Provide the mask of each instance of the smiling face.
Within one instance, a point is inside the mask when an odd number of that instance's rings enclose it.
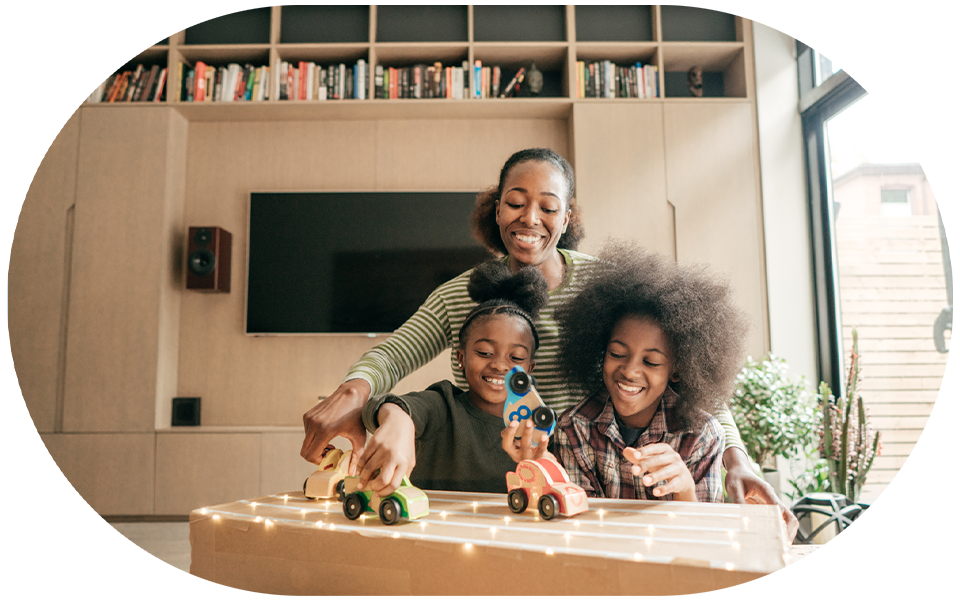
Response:
[[[628,315],[623,317],[615,324],[608,343],[603,364],[603,379],[618,415],[631,428],[648,427],[668,383],[680,380],[674,370],[675,360],[672,347],[662,329],[651,317]]]
[[[538,266],[550,259],[555,259],[557,243],[567,228],[570,216],[567,185],[561,172],[550,163],[533,160],[515,165],[505,178],[500,199],[497,205],[496,218],[504,244],[514,264]]]
[[[529,326],[524,319],[516,315],[504,314],[496,314],[480,318],[471,326],[467,339],[462,348],[457,350],[457,360],[463,366],[465,377],[469,385],[469,397],[477,408],[495,416],[501,416],[507,396],[505,377],[511,368],[519,365],[529,372],[535,367],[532,358],[534,350],[534,339]]]

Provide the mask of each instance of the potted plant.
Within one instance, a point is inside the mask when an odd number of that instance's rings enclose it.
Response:
[[[765,359],[755,362],[750,356],[737,378],[737,384],[731,403],[731,411],[740,431],[743,442],[749,456],[768,477],[776,471],[776,456],[788,458],[814,445],[820,417],[815,398],[807,392],[804,377],[795,378],[789,377],[787,364],[784,359],[771,354]],[[779,489],[778,478],[774,488]]]
[[[867,474],[880,450],[880,433],[873,430],[869,422],[869,415],[860,392],[861,375],[857,333],[855,328],[852,333],[853,342],[845,395],[838,398],[833,397],[829,386],[822,382],[820,388],[820,399],[823,413],[820,455],[828,462],[830,470],[830,490],[845,495],[851,502],[858,502]]]
[[[821,382],[818,397],[821,408],[822,422],[820,430],[820,469],[812,487],[792,508],[801,523],[797,538],[800,543],[825,543],[851,523],[868,507],[859,501],[860,493],[875,458],[880,452],[880,433],[873,430],[869,421],[869,415],[860,392],[861,375],[857,333],[855,328],[852,332],[852,348],[845,395],[836,398],[827,384]]]

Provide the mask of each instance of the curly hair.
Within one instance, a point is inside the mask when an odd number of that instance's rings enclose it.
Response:
[[[471,217],[471,226],[474,237],[495,254],[501,256],[507,254],[496,220],[496,211],[502,192],[505,181],[514,166],[530,161],[544,162],[552,165],[561,173],[566,185],[566,196],[562,199],[570,214],[567,231],[562,234],[557,244],[560,248],[576,250],[584,235],[584,228],[580,209],[575,196],[575,178],[573,169],[567,161],[553,150],[541,148],[532,148],[516,152],[509,158],[501,169],[499,183],[481,192],[477,196],[474,210]]]
[[[512,273],[509,266],[500,260],[492,260],[481,264],[472,271],[467,287],[470,298],[479,303],[467,316],[459,332],[460,348],[464,349],[471,327],[496,314],[508,314],[521,318],[529,327],[534,339],[533,353],[539,348],[539,337],[534,322],[540,311],[549,301],[548,285],[540,270],[534,267],[524,267]]]
[[[600,261],[585,281],[583,291],[555,310],[560,331],[559,364],[571,381],[592,393],[603,385],[603,361],[614,325],[625,316],[648,316],[656,321],[672,345],[679,381],[669,384],[682,400],[678,404],[678,415],[687,428],[698,427],[706,416],[701,411],[712,414],[725,405],[735,386],[736,377],[743,365],[749,323],[745,313],[736,305],[729,284],[702,265],[680,266],[671,260],[624,241],[607,242],[599,255]]]

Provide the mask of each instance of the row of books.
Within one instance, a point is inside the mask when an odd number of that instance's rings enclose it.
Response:
[[[87,103],[116,102],[158,102],[165,99],[165,86],[167,74],[167,69],[154,65],[148,68],[139,63],[135,69],[116,73],[103,82],[87,99]]]
[[[659,78],[658,67],[651,65],[642,65],[639,61],[631,66],[619,66],[608,60],[591,62],[577,61],[578,87],[578,98],[659,98]]]
[[[181,87],[180,100],[186,102],[227,102],[276,100],[295,101],[339,99],[365,99],[369,80],[365,61],[361,59],[353,66],[343,64],[322,66],[313,62],[303,61],[296,62],[278,61],[273,69],[267,66],[255,67],[249,64],[244,66],[234,63],[219,67],[213,67],[200,61],[196,62],[193,68],[181,64]]]
[[[514,77],[506,86],[502,86],[502,72],[499,66],[484,66],[479,60],[471,67],[468,61],[463,61],[460,66],[444,66],[439,61],[431,65],[419,64],[407,67],[385,67],[378,64],[374,70],[374,98],[385,99],[416,99],[443,98],[447,99],[488,98],[503,98],[518,94],[524,75],[525,68],[520,68]]]

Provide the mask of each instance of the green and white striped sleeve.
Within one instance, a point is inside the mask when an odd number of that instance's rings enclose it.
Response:
[[[452,347],[454,334],[451,326],[450,311],[469,311],[473,303],[466,294],[466,279],[470,276],[467,272],[440,286],[432,293],[414,315],[385,340],[368,351],[352,366],[344,380],[363,379],[370,384],[372,394],[380,394],[388,392],[403,378],[426,364],[447,348]]]

